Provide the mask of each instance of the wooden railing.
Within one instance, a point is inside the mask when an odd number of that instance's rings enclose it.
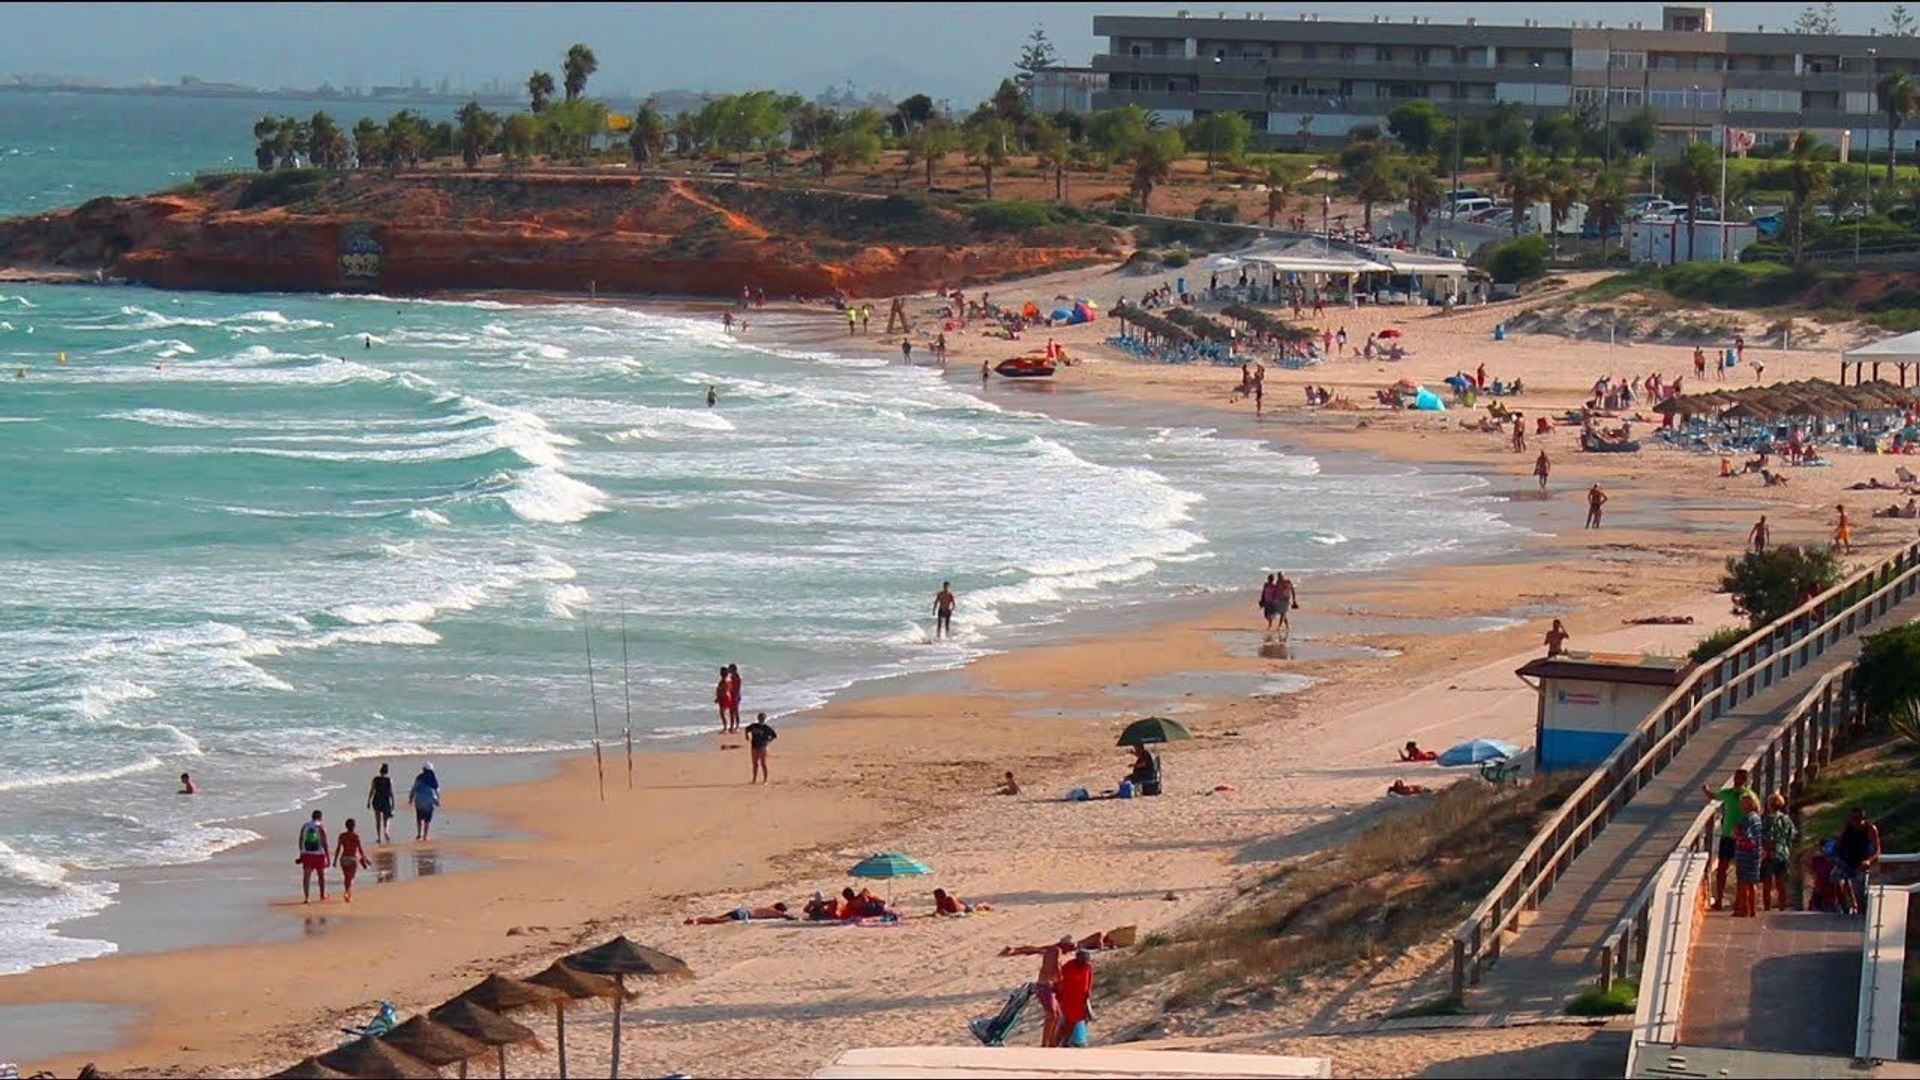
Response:
[[[1696,668],[1586,779],[1536,833],[1506,873],[1453,935],[1453,986],[1456,995],[1477,983],[1486,964],[1498,960],[1503,936],[1523,913],[1531,911],[1620,809],[1675,758],[1701,726],[1820,658],[1827,650],[1886,614],[1893,606],[1920,591],[1920,544],[1915,544],[1816,597],[1738,642],[1715,660]],[[1616,945],[1615,953],[1632,952]]]
[[[1763,746],[1739,765],[1753,777],[1755,790],[1763,793],[1786,792],[1790,799],[1803,793],[1806,782],[1830,761],[1837,744],[1862,718],[1848,678],[1856,665],[1850,660],[1827,673],[1794,703],[1781,723],[1770,731]],[[1655,893],[1655,882],[1648,882],[1629,903],[1626,911],[1601,944],[1598,956],[1597,985],[1603,990],[1610,988],[1614,979],[1628,977],[1642,968],[1648,936],[1648,919]],[[1720,827],[1721,809],[1716,802],[1700,810],[1674,849],[1675,853],[1696,852],[1712,858]]]

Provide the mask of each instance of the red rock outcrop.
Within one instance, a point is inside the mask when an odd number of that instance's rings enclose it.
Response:
[[[482,289],[733,296],[746,284],[775,295],[821,296],[838,290],[869,297],[1048,271],[1113,257],[1112,235],[1098,226],[1049,227],[1018,236],[981,231],[962,212],[909,198],[886,199],[854,193],[621,176],[452,174],[411,176],[274,174],[219,182],[197,191],[91,201],[71,210],[0,222],[0,265],[78,269],[160,287],[230,291],[370,291],[403,294]]]

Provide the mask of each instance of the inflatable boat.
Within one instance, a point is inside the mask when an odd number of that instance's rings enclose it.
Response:
[[[1003,360],[992,369],[1002,377],[1015,378],[1045,377],[1054,375],[1056,371],[1055,362],[1043,357],[1022,357]]]

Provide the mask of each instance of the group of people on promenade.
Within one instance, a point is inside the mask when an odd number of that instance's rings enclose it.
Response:
[[[302,869],[303,903],[310,903],[316,883],[320,901],[327,900],[327,869],[336,865],[341,875],[343,900],[351,902],[357,872],[372,865],[353,817],[345,819],[341,833],[330,842],[322,810],[314,809],[298,831],[296,843],[296,862]],[[406,796],[416,815],[416,841],[430,840],[430,827],[441,800],[440,783],[431,762],[425,762]],[[370,784],[365,804],[374,814],[376,844],[391,843],[390,823],[396,809],[395,792],[388,764],[382,764]]]
[[[1735,876],[1734,917],[1754,917],[1762,910],[1790,910],[1786,889],[1798,833],[1784,794],[1777,791],[1765,800],[1750,785],[1750,772],[1736,769],[1728,785],[1716,790],[1702,785],[1702,793],[1721,807],[1710,910],[1723,911],[1728,873]],[[1880,834],[1863,808],[1853,807],[1837,835],[1807,859],[1802,880],[1810,892],[1808,907],[1857,914],[1864,909],[1867,875],[1881,855]]]

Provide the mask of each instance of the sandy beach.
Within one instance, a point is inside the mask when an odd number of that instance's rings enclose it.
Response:
[[[336,1044],[335,1027],[364,1019],[384,997],[406,1014],[434,1005],[492,971],[530,973],[570,950],[622,932],[687,959],[697,980],[639,990],[622,1067],[628,1074],[804,1075],[850,1046],[966,1042],[965,1019],[992,1011],[1032,963],[998,956],[1001,947],[1130,925],[1144,934],[1227,903],[1239,882],[1372,821],[1394,777],[1435,783],[1433,767],[1396,765],[1393,750],[1410,737],[1434,746],[1477,735],[1531,741],[1534,695],[1513,677],[1552,618],[1563,617],[1577,647],[1677,652],[1734,618],[1711,584],[1761,512],[1780,543],[1825,541],[1837,502],[1854,514],[1858,563],[1913,536],[1915,522],[1869,517],[1892,493],[1846,491],[1856,481],[1892,479],[1892,461],[1850,453],[1768,489],[1756,475],[1719,479],[1717,458],[1653,446],[1638,455],[1581,455],[1568,427],[1511,453],[1504,435],[1462,430],[1463,412],[1416,414],[1371,408],[1372,391],[1407,376],[1429,384],[1477,365],[1529,388],[1511,407],[1553,414],[1578,404],[1598,376],[1691,375],[1691,348],[1491,336],[1516,304],[1442,314],[1436,309],[1341,309],[1328,315],[1355,342],[1395,325],[1414,355],[1394,364],[1348,356],[1296,372],[1269,368],[1265,414],[1235,396],[1238,368],[1137,363],[1106,349],[1107,321],[1053,333],[1080,362],[1040,386],[988,379],[988,401],[1066,415],[1108,405],[1383,468],[1412,464],[1480,479],[1529,538],[1515,550],[1453,552],[1420,566],[1306,582],[1289,650],[1263,650],[1253,591],[1266,567],[1248,567],[1245,598],[1189,597],[1133,613],[1073,616],[1052,636],[952,672],[867,686],[782,729],[769,786],[750,788],[740,739],[638,755],[633,789],[616,755],[601,802],[591,757],[565,759],[540,779],[457,791],[445,809],[450,820],[481,814],[490,827],[431,845],[468,868],[363,888],[353,903],[302,909],[292,868],[265,918],[282,925],[269,941],[112,956],[0,978],[0,1025],[24,1020],[19,1006],[106,1006],[114,1020],[29,1066],[69,1071],[88,1060],[117,1075],[259,1075]],[[1582,1061],[1595,1054],[1587,1028],[1374,1035],[1352,1032],[1437,986],[1438,944],[1326,994],[1279,1002],[1231,1046],[1330,1055],[1337,1074],[1406,1075],[1449,1061],[1460,1075],[1492,1062]],[[879,849],[903,849],[936,868],[933,878],[895,883],[897,906],[915,916],[891,927],[682,925],[683,918],[839,890],[852,860]],[[1160,799],[1064,803],[1067,788],[1110,789],[1127,765],[1112,741],[1120,720],[1174,707],[1198,738],[1167,750],[1168,794]],[[877,299],[873,334],[849,337],[834,313],[785,307],[751,315],[750,338],[899,357],[899,340],[879,334],[887,304]],[[1088,295],[1106,308],[1175,276],[1134,277],[1105,268],[987,287],[999,303]],[[979,365],[1044,345],[1045,333],[1014,343],[948,332],[950,377],[977,386]],[[590,1010],[569,1023],[570,1064],[578,1075],[606,1070],[606,1019]],[[1766,381],[1834,376],[1832,349],[1767,352]],[[962,919],[926,918],[934,885],[995,909]],[[1611,494],[1605,529],[1582,531],[1583,491],[1598,482]],[[1353,399],[1358,411],[1308,410],[1300,389],[1309,383]],[[909,299],[920,357],[939,328],[927,297]],[[1152,1020],[1151,1001],[1120,1007],[1096,1035]],[[551,1075],[551,1046],[515,1057],[514,1075]],[[1532,454],[1544,446],[1554,466],[1547,493],[1535,489]],[[1021,778],[1021,797],[990,795],[1006,769]],[[1654,615],[1692,616],[1691,626],[1630,625]]]

